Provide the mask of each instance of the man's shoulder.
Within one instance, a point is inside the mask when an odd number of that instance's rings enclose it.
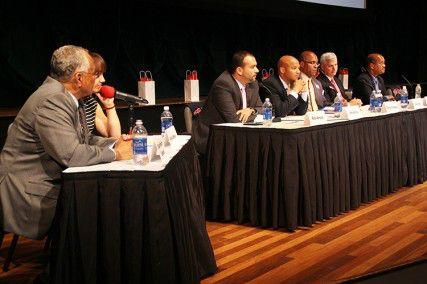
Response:
[[[325,74],[324,75],[321,71],[318,76],[316,78],[322,85],[327,84],[329,81]]]
[[[72,109],[74,102],[70,95],[66,90],[63,84],[54,79],[50,77],[48,77],[43,83],[30,97],[27,102],[30,106],[34,108],[47,107],[58,107],[63,106],[63,107]]]
[[[279,79],[276,75],[273,75],[263,81],[263,84],[276,89],[280,89],[280,88],[282,84]]]

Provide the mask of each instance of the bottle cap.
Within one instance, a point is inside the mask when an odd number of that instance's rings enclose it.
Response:
[[[269,98],[265,98],[265,102],[269,102],[270,101]]]
[[[169,111],[169,106],[164,106],[164,110]]]
[[[138,125],[141,124],[142,126],[143,123],[141,119],[136,120],[136,123],[134,124]]]

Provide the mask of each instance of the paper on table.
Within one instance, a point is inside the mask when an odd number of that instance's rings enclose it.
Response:
[[[91,166],[81,167],[71,167],[63,171],[63,173],[93,172],[98,171],[162,171],[170,160],[175,156],[186,143],[190,140],[191,136],[189,135],[178,135],[171,145],[165,148],[165,153],[164,158],[149,163],[143,166],[134,164],[132,160],[114,161],[110,163],[100,164],[95,165]],[[154,142],[154,139],[160,136],[148,136],[148,151],[149,151]]]

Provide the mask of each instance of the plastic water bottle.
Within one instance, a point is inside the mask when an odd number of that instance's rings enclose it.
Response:
[[[341,97],[337,95],[334,100],[334,105],[333,103],[334,108],[334,112],[337,113],[342,112],[342,106]]]
[[[144,165],[148,164],[147,141],[147,132],[144,126],[143,125],[142,120],[137,120],[132,132],[132,141],[133,155],[133,159],[134,163],[140,165]]]
[[[272,122],[272,105],[270,102],[269,98],[266,98],[264,103],[263,106],[263,124],[266,125],[270,125]]]
[[[376,110],[377,101],[376,94],[375,90],[373,90],[370,96],[370,105],[369,109],[371,112],[375,112]]]
[[[169,106],[164,106],[164,111],[162,112],[160,117],[161,121],[161,133],[164,134],[165,130],[173,125],[173,116],[171,112],[169,110]]]
[[[421,98],[422,89],[421,88],[420,84],[417,84],[415,90],[415,98]]]
[[[407,107],[409,102],[408,101],[408,92],[405,85],[404,87],[403,85],[400,98],[401,106],[402,108],[406,108]]]
[[[375,111],[377,112],[381,112],[382,105],[383,101],[383,96],[380,90],[377,90],[375,93],[376,98],[376,102]]]

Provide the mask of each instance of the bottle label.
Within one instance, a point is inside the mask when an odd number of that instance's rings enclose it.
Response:
[[[137,137],[132,139],[133,153],[135,155],[146,155],[147,153],[147,138],[145,137]]]
[[[164,133],[166,129],[167,129],[173,125],[173,118],[169,117],[163,117],[165,118],[161,118],[161,129],[162,133]]]
[[[408,96],[401,96],[401,103],[404,104],[408,104]]]
[[[270,108],[264,108],[263,113],[263,119],[266,120],[271,120],[272,118],[272,109]]]

